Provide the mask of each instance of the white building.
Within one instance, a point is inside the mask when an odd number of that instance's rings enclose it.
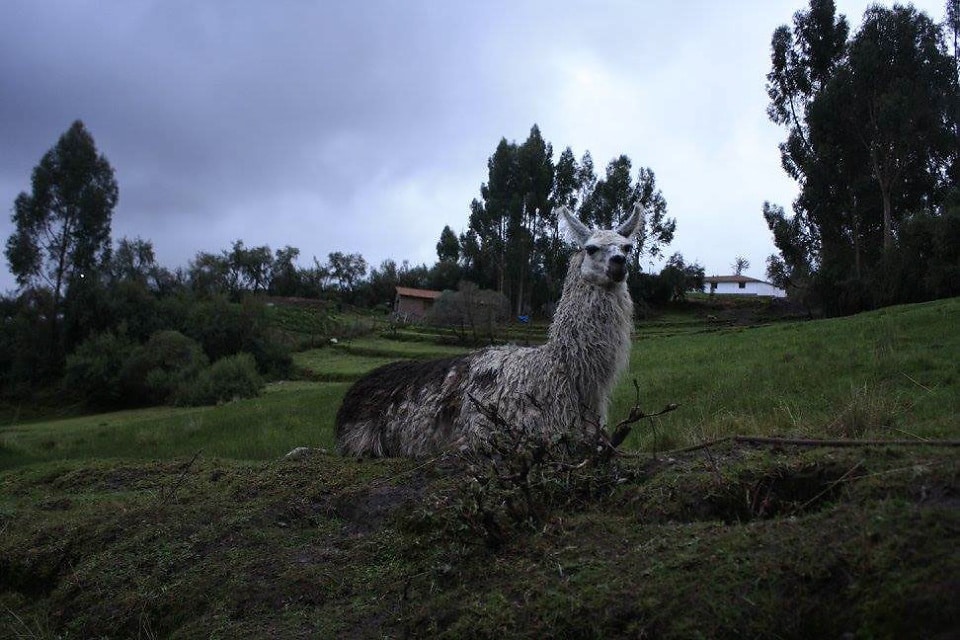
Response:
[[[750,295],[756,296],[786,297],[785,291],[768,282],[741,275],[727,275],[723,276],[709,276],[704,279],[706,293],[715,294]]]

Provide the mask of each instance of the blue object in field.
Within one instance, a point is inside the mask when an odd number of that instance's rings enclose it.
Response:
[[[522,323],[529,323],[530,319],[528,315],[520,315],[522,316],[518,316],[518,321]]]

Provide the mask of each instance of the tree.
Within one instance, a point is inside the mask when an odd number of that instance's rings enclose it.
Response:
[[[745,270],[750,268],[750,262],[746,258],[739,254],[735,259],[734,263],[731,265],[731,269],[734,271],[735,275],[740,276]]]
[[[837,16],[833,0],[811,0],[809,11],[797,11],[793,17],[793,32],[786,24],[776,28],[772,40],[772,68],[767,77],[767,93],[771,100],[767,113],[773,122],[789,127],[788,141],[780,145],[784,169],[797,180],[804,173],[801,168],[809,147],[806,130],[805,115],[807,107],[833,73],[843,54],[849,29],[844,15]]]
[[[666,201],[656,185],[655,173],[645,166],[638,171],[636,184],[632,181],[631,172],[632,162],[626,155],[622,155],[607,164],[605,179],[595,180],[593,190],[587,196],[579,213],[581,219],[588,224],[600,228],[612,228],[627,217],[638,202],[646,209],[644,228],[638,237],[634,252],[634,268],[639,272],[640,258],[643,253],[654,256],[660,256],[663,246],[672,242],[676,226],[675,219],[666,217],[667,207]]]
[[[295,296],[301,294],[302,284],[302,274],[296,267],[295,263],[300,254],[300,250],[289,245],[281,249],[276,250],[272,268],[270,272],[270,278],[268,290],[271,295],[280,296]]]
[[[117,249],[113,252],[110,263],[110,277],[115,282],[124,281],[135,282],[144,286],[148,286],[151,279],[156,280],[159,267],[157,265],[153,246],[151,242],[138,237],[132,240],[125,237],[118,242]]]
[[[661,192],[656,186],[655,174],[650,168],[642,167],[638,172],[636,189],[638,201],[643,205],[646,211],[646,216],[644,228],[636,243],[635,254],[635,266],[639,272],[641,254],[645,253],[655,257],[662,255],[663,248],[672,242],[676,228],[676,222],[674,218],[667,217],[667,203]]]
[[[194,259],[188,264],[187,279],[191,290],[200,297],[207,298],[219,295],[225,295],[232,290],[229,277],[230,267],[228,258],[224,254],[219,255],[206,252],[198,252]]]
[[[234,297],[244,291],[249,291],[256,293],[266,288],[270,280],[273,267],[273,259],[270,247],[264,246],[247,248],[241,240],[236,240],[233,245],[231,251],[224,254],[228,264],[228,277]]]
[[[438,258],[441,262],[447,261],[458,262],[460,255],[460,246],[457,236],[448,224],[442,231],[436,247]]]
[[[530,284],[535,266],[542,263],[541,254],[548,245],[545,240],[556,223],[552,216],[553,205],[551,199],[554,177],[552,146],[543,139],[538,127],[534,124],[526,141],[521,145],[502,139],[488,162],[488,181],[481,185],[481,200],[474,199],[471,205],[470,228],[475,234],[480,255],[472,262],[485,268],[482,283],[490,283],[510,300],[511,307],[519,311],[528,306],[532,290]]]
[[[537,271],[544,261],[544,253],[550,249],[549,240],[558,224],[551,198],[554,184],[555,167],[552,159],[553,153],[552,145],[544,140],[538,127],[534,124],[527,139],[517,150],[517,182],[520,198],[519,216],[511,220],[509,231],[511,242],[512,279],[514,284],[512,307],[517,315],[529,312],[533,295],[532,281]]]
[[[960,0],[947,0],[945,8],[946,10],[946,16],[945,25],[952,38],[953,46],[953,55],[955,64],[960,73]]]
[[[669,300],[674,301],[684,301],[688,292],[693,291],[704,291],[705,269],[698,263],[686,264],[682,254],[674,253],[667,261],[660,273],[659,278],[662,288],[668,292]]]
[[[780,145],[783,167],[801,186],[790,218],[774,205],[764,204],[764,214],[782,256],[768,262],[768,274],[817,288],[829,311],[853,311],[891,299],[884,289],[884,274],[898,240],[900,226],[911,213],[937,210],[960,169],[960,139],[956,134],[960,103],[955,61],[946,54],[941,31],[929,18],[911,7],[870,7],[858,32],[848,41],[845,17],[836,15],[832,1],[811,0],[809,10],[795,13],[793,32],[786,25],[775,30],[772,41],[772,68],[768,76],[769,118],[788,127],[788,139]]]
[[[473,343],[477,344],[483,341],[493,344],[496,325],[509,316],[509,304],[505,296],[493,291],[479,289],[475,283],[461,280],[456,291],[446,290],[431,308],[428,318],[431,323],[442,326],[453,327],[457,329],[461,341],[466,342],[468,329]]]
[[[527,139],[521,145],[501,139],[494,153],[488,160],[488,180],[480,186],[480,198],[472,200],[469,229],[458,238],[463,277],[504,294],[516,314],[543,309],[559,296],[568,261],[566,242],[559,231],[554,210],[559,204],[576,208],[581,219],[595,227],[612,228],[628,216],[637,202],[647,208],[646,226],[637,243],[634,266],[639,267],[641,251],[655,256],[672,241],[676,222],[666,216],[666,201],[656,186],[655,175],[649,168],[640,168],[634,182],[630,158],[623,154],[607,164],[605,178],[597,180],[590,151],[585,152],[578,163],[570,147],[564,149],[557,162],[553,162],[553,146],[544,139],[538,127],[534,124]]]
[[[327,267],[328,277],[334,281],[337,289],[342,292],[349,292],[353,290],[358,282],[367,274],[367,263],[359,253],[347,254],[337,251],[329,254]]]
[[[48,313],[54,338],[54,356],[59,357],[63,351],[57,327],[58,317],[67,314],[65,303],[70,295],[82,299],[82,290],[95,286],[108,263],[111,247],[111,218],[118,199],[118,189],[113,169],[104,155],[98,153],[94,140],[79,119],[59,139],[56,145],[47,152],[32,172],[32,193],[21,192],[15,200],[12,220],[16,229],[7,241],[5,255],[21,289],[48,288],[51,293]]]
[[[913,8],[896,5],[891,9],[874,5],[867,10],[864,23],[849,45],[847,61],[830,80],[824,90],[835,93],[826,104],[842,103],[847,107],[840,116],[855,134],[867,157],[882,204],[883,249],[893,249],[896,226],[907,211],[923,206],[923,200],[935,192],[944,162],[956,152],[957,142],[948,118],[956,115],[957,88],[955,63],[944,53],[939,28],[926,16]],[[814,108],[808,117],[815,134],[829,136],[838,114]]]
[[[556,164],[554,175],[554,182],[552,198],[555,204],[559,206],[565,206],[575,211],[579,205],[579,189],[581,182],[580,167],[571,148],[567,146],[561,154]]]

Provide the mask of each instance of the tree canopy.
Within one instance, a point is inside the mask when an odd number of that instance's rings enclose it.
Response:
[[[44,285],[52,289],[55,303],[62,300],[67,289],[81,278],[95,276],[109,258],[111,218],[118,199],[118,189],[113,170],[106,157],[98,153],[93,139],[79,119],[59,139],[56,145],[45,154],[33,171],[31,193],[21,192],[16,199],[12,219],[16,230],[7,241],[5,254],[11,270],[21,287],[26,288]]]
[[[772,36],[771,70],[767,76],[768,116],[788,129],[787,140],[780,145],[783,167],[801,186],[790,217],[779,205],[764,204],[764,215],[780,254],[770,259],[768,275],[780,284],[810,291],[829,311],[846,312],[897,301],[889,295],[899,275],[890,267],[901,259],[903,226],[916,215],[945,215],[950,191],[956,188],[960,170],[960,139],[957,134],[960,99],[956,62],[947,52],[941,27],[911,6],[869,7],[859,28],[851,37],[845,16],[837,15],[833,0],[810,0],[809,9],[795,13],[792,30],[784,24]]]
[[[89,299],[96,282],[106,274],[111,251],[111,218],[118,199],[118,188],[111,165],[97,149],[93,139],[79,119],[59,139],[55,146],[45,153],[32,173],[30,193],[21,192],[15,200],[12,219],[15,229],[7,241],[5,253],[11,270],[21,288],[38,292],[34,299],[42,302],[43,314],[51,334],[47,352],[51,362],[59,361],[68,347],[63,340],[80,339],[87,330],[84,323],[91,319]],[[66,326],[68,334],[61,334],[62,326]]]
[[[567,146],[554,163],[552,145],[546,141],[535,124],[522,144],[501,139],[488,161],[488,180],[480,186],[480,197],[472,201],[468,230],[459,237],[460,253],[467,276],[484,287],[496,290],[506,296],[514,313],[527,313],[557,299],[566,270],[568,250],[559,230],[554,208],[561,204],[573,208],[585,223],[598,227],[611,228],[622,222],[638,201],[647,207],[647,225],[637,244],[635,263],[638,267],[641,253],[657,256],[672,240],[676,225],[675,220],[667,217],[667,202],[657,188],[653,170],[643,167],[634,175],[630,158],[624,154],[610,161],[602,178],[596,176],[592,157],[587,150],[578,162],[572,150]]]

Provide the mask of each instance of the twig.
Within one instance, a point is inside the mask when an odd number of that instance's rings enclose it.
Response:
[[[900,371],[901,375],[908,379],[909,381],[928,392],[932,392],[932,389],[922,384],[904,372]]]
[[[183,468],[176,482],[168,492],[161,492],[161,502],[165,503],[174,496],[176,492],[185,479],[186,475],[190,468],[201,454],[203,450],[198,450],[187,464]]]
[[[667,405],[658,412],[647,414],[637,405],[632,408],[627,418],[619,422],[615,427],[610,437],[610,446],[614,448],[618,447],[628,436],[632,429],[629,425],[646,418],[652,418],[660,416],[678,409],[680,404],[672,403]]]
[[[698,444],[666,452],[670,454],[685,453],[715,446],[730,442],[741,444],[765,444],[782,446],[819,447],[856,447],[879,446],[929,446],[952,447],[960,446],[960,440],[906,440],[900,439],[892,440],[882,439],[860,440],[838,440],[752,436],[734,435],[706,441]]]
[[[850,479],[855,471],[863,465],[863,461],[861,460],[855,464],[838,479],[827,484],[826,488],[808,500],[792,512],[796,513],[803,512],[806,508],[818,500],[833,489],[835,485]]]

